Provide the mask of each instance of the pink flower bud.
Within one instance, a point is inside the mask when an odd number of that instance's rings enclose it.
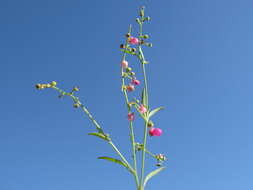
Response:
[[[159,128],[154,128],[154,127],[150,129],[149,132],[150,136],[161,136],[162,134],[162,130]]]
[[[121,63],[121,65],[123,68],[127,68],[128,66],[128,62],[125,60],[124,59]]]
[[[154,132],[154,136],[161,136],[162,134],[162,129],[158,128],[155,128]]]
[[[135,86],[131,84],[130,84],[126,87],[128,92],[131,92],[135,90]]]
[[[149,130],[149,134],[150,136],[154,136],[154,134],[155,128],[150,128]]]
[[[133,79],[132,82],[134,85],[140,85],[140,81],[136,79]]]
[[[147,113],[147,108],[143,105],[141,104],[139,108],[139,110],[143,115],[146,111]]]
[[[129,37],[129,43],[133,45],[137,45],[139,42],[138,38],[134,37]]]
[[[134,119],[134,113],[128,113],[128,119],[129,121],[133,121]]]

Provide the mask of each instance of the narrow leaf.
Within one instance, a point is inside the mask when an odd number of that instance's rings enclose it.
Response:
[[[150,118],[159,111],[163,109],[164,109],[164,107],[161,107],[157,108],[153,110],[149,113],[149,118]]]
[[[143,105],[147,106],[147,100],[146,91],[144,87],[143,89],[141,98],[142,102]]]
[[[164,167],[160,167],[162,168],[159,168],[149,173],[146,177],[144,181],[144,188],[146,184],[149,179],[156,175],[160,172],[166,168]]]
[[[134,174],[134,170],[133,172],[125,163],[120,160],[114,158],[108,157],[102,156],[104,157],[98,157],[98,159],[102,159],[113,162],[119,164],[123,166],[127,169],[133,174]]]
[[[103,135],[104,134],[93,132],[95,133],[89,133],[88,135],[96,136],[106,141],[108,141],[109,140],[107,136]]]
[[[102,159],[107,160],[112,162],[117,163],[127,168],[128,168],[127,165],[120,160],[114,158],[108,157],[98,157],[98,159]]]

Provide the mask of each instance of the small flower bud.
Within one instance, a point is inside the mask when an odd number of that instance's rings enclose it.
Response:
[[[126,72],[131,72],[132,68],[131,67],[127,67],[126,70]]]
[[[150,36],[146,34],[142,37],[145,39],[148,39],[149,37]]]
[[[139,108],[140,113],[144,114],[145,113],[147,112],[147,108],[143,105],[141,104]]]
[[[72,91],[74,92],[75,90],[76,92],[80,90],[79,89],[78,87],[74,87]]]
[[[124,59],[121,63],[121,66],[126,69],[128,68],[128,62],[125,60]]]
[[[73,105],[74,108],[79,108],[80,106],[80,104],[78,103],[76,103],[74,104]]]
[[[41,84],[37,84],[34,86],[38,89],[41,89],[42,85]]]
[[[132,82],[134,85],[140,85],[140,81],[136,79],[133,79]]]
[[[155,125],[154,124],[151,120],[149,121],[147,126],[150,128],[151,128]]]
[[[132,34],[128,33],[125,35],[127,38],[131,36],[131,35]]]
[[[146,21],[150,21],[151,20],[151,16],[150,18],[149,16],[145,18]]]
[[[161,136],[162,132],[163,131],[159,128],[155,128],[153,127],[151,128],[150,128],[149,132],[150,136]]]
[[[166,160],[166,157],[162,154],[157,154],[156,156],[157,160],[164,161]]]
[[[52,88],[53,87],[57,85],[57,82],[56,81],[52,81],[51,84]]]
[[[124,77],[124,78],[128,76],[128,74],[124,72],[122,73],[122,77]]]
[[[135,37],[129,37],[128,42],[129,40],[129,43],[133,45],[137,45],[139,43],[139,39]]]
[[[133,76],[135,75],[135,72],[133,72],[129,73]]]
[[[147,43],[145,44],[149,47],[152,47],[154,45],[151,43]]]
[[[120,44],[120,48],[122,49],[125,48],[124,44]]]
[[[136,18],[136,22],[139,23],[140,23],[140,19],[138,18]]]
[[[145,6],[141,7],[140,14],[141,17],[144,17],[144,11],[145,7],[143,7]]]
[[[136,48],[131,48],[132,53],[133,52],[136,52]]]
[[[128,119],[129,121],[133,121],[134,119],[134,113],[128,113]]]
[[[131,92],[135,90],[135,86],[131,84],[130,84],[126,87],[128,92]]]
[[[142,39],[141,41],[140,41],[141,46],[142,45],[146,42]]]

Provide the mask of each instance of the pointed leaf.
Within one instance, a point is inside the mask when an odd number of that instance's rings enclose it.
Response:
[[[93,133],[89,133],[88,135],[96,136],[106,141],[109,141],[108,137],[101,133],[97,133],[95,132]]]
[[[120,164],[125,167],[127,167],[127,165],[120,160],[114,158],[108,157],[104,157],[106,156],[102,157],[98,157],[98,159],[102,159],[110,161],[116,163]]]
[[[123,166],[127,169],[133,174],[134,174],[134,171],[131,170],[127,165],[128,164],[126,164],[120,160],[114,158],[108,157],[102,156],[104,157],[98,157],[98,159],[102,159],[113,162],[119,164]]]
[[[160,167],[162,168],[159,168],[149,173],[146,177],[144,181],[144,188],[146,184],[149,179],[156,175],[160,172],[166,168],[164,167]]]
[[[143,105],[147,106],[147,100],[146,91],[144,87],[143,89],[141,99],[141,101]]]
[[[98,133],[104,134],[104,132],[100,127],[96,127],[96,128],[98,131]]]
[[[157,108],[153,110],[149,113],[149,118],[150,118],[159,111],[163,109],[164,109],[164,107],[161,107]]]

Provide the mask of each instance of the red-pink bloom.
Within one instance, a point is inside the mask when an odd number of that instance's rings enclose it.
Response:
[[[154,127],[149,129],[149,134],[150,136],[154,136],[155,127],[154,129]]]
[[[134,113],[128,113],[128,119],[129,121],[133,121],[134,119]]]
[[[124,59],[121,63],[121,65],[123,68],[127,68],[128,66],[128,62],[125,60]]]
[[[162,134],[162,129],[158,128],[155,128],[154,132],[154,136],[161,136]]]
[[[139,42],[138,38],[134,37],[129,37],[129,43],[133,45],[137,45]]]
[[[136,79],[134,79],[133,78],[132,83],[136,85],[140,85],[140,81]]]
[[[149,132],[150,136],[161,136],[162,134],[162,129],[158,128],[154,128],[154,127],[150,129]]]
[[[139,108],[140,113],[145,114],[143,113],[147,112],[147,108],[143,105],[141,104]]]
[[[135,90],[135,86],[131,84],[130,84],[126,87],[128,92],[131,92]]]

